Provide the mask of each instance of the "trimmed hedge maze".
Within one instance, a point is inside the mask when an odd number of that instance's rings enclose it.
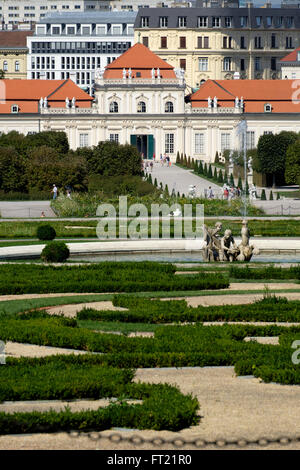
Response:
[[[198,401],[190,395],[184,395],[175,387],[167,384],[161,385],[152,385],[141,383],[133,383],[134,371],[109,367],[91,363],[87,360],[82,362],[77,360],[76,355],[65,362],[65,356],[53,356],[44,361],[8,360],[7,366],[0,368],[1,385],[0,390],[0,400],[27,400],[84,398],[97,399],[105,397],[115,397],[119,399],[114,403],[110,403],[107,407],[78,412],[72,412],[68,408],[63,411],[33,412],[0,413],[0,434],[14,434],[19,433],[69,431],[73,429],[84,431],[92,430],[99,431],[115,427],[126,427],[140,429],[169,430],[176,431],[192,425],[198,423],[197,412],[199,405]],[[142,403],[126,403],[128,399],[142,400]]]
[[[197,414],[200,406],[196,398],[181,393],[179,389],[168,384],[152,385],[133,381],[136,368],[173,367],[234,366],[237,375],[253,375],[267,382],[300,385],[300,366],[292,361],[294,340],[300,340],[300,325],[287,327],[274,325],[257,326],[244,324],[203,326],[203,320],[276,321],[299,321],[300,302],[289,302],[285,299],[268,298],[254,304],[238,306],[204,307],[191,308],[183,301],[172,300],[168,301],[143,299],[127,295],[114,296],[114,304],[127,308],[127,311],[99,311],[85,309],[78,313],[76,318],[66,318],[60,315],[49,315],[43,310],[0,317],[0,340],[76,349],[88,352],[84,355],[59,355],[36,358],[6,358],[6,365],[0,366],[0,401],[23,400],[57,400],[117,398],[106,407],[73,413],[68,407],[64,411],[0,413],[0,434],[66,431],[77,429],[83,431],[108,429],[115,427],[177,431],[198,423]],[[96,326],[109,319],[119,324],[128,323],[157,324],[154,337],[130,337],[123,335],[97,333],[91,329],[79,326],[83,319],[89,319]],[[255,337],[259,336],[279,336],[279,345],[267,345],[252,341],[244,341],[245,337]],[[179,323],[192,321],[197,323],[185,325]],[[142,400],[138,403],[128,403],[128,400]]]

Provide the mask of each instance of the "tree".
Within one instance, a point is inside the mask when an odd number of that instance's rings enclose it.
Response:
[[[209,166],[209,167],[207,175],[208,178],[212,178],[213,177],[212,172],[212,168],[210,163]]]
[[[55,131],[44,131],[34,134],[29,134],[25,137],[26,143],[27,148],[34,148],[42,146],[45,146],[56,149],[59,154],[63,157],[68,153],[69,149],[69,145],[67,136],[65,132]]]
[[[128,144],[121,145],[116,142],[106,141],[102,142],[99,142],[97,146],[93,147],[93,149],[86,149],[85,152],[87,159],[89,174],[97,174],[109,176],[124,175],[141,175],[141,168],[142,164],[141,157],[136,147]]]
[[[261,198],[261,200],[266,200],[266,196],[265,189],[262,189]]]
[[[214,173],[213,178],[216,182],[218,180],[217,169],[218,168],[214,167]]]
[[[17,150],[13,147],[0,147],[0,188],[5,192],[26,192],[27,182],[25,173],[26,163],[26,159],[22,156],[18,154]]]
[[[202,162],[200,159],[199,169],[198,167],[198,172],[199,174],[203,174],[204,172]]]
[[[272,190],[270,191],[269,200],[273,200],[273,194]]]
[[[222,171],[223,170],[219,169],[219,173],[218,175],[217,182],[221,184],[225,181],[223,181],[223,176]]]
[[[283,131],[278,134],[267,134],[260,136],[258,143],[257,150],[257,155],[262,172],[266,174],[271,174],[273,177],[273,187],[275,187],[276,179],[276,175],[284,174],[285,168],[285,162],[287,150],[289,145],[293,144],[297,139],[297,134],[293,132]]]
[[[288,184],[298,184],[298,178],[300,174],[300,140],[298,140],[298,141],[290,145],[289,146],[287,150],[286,156],[285,179]]]

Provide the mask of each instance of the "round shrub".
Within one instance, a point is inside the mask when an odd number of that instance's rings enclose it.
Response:
[[[38,226],[36,234],[40,241],[41,240],[53,240],[56,236],[56,232],[54,228],[50,225],[42,225]]]
[[[43,261],[52,262],[63,262],[69,257],[70,253],[70,252],[67,246],[64,242],[60,242],[52,241],[46,245],[42,251],[41,256],[41,257]]]

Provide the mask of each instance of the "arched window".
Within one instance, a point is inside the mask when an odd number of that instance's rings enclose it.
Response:
[[[172,102],[168,101],[167,103],[166,101],[165,108],[165,112],[168,113],[173,113],[174,111],[174,106]]]
[[[20,65],[19,61],[15,61],[15,70],[16,72],[20,71]]]
[[[8,71],[8,62],[5,60],[3,63],[3,71]]]
[[[272,106],[269,104],[265,104],[264,107],[264,111],[267,112],[272,112]]]
[[[145,113],[146,111],[146,103],[142,101],[140,101],[137,105],[137,112],[141,113]]]
[[[114,101],[110,103],[109,110],[110,113],[118,113],[118,103]]]
[[[12,105],[11,108],[11,113],[17,113],[19,112],[19,108],[18,105]]]

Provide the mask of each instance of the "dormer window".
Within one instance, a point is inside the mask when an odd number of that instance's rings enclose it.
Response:
[[[184,17],[178,17],[178,26],[181,28],[185,28],[187,24],[187,19],[184,15]]]
[[[272,112],[272,108],[271,104],[268,104],[268,103],[264,105],[264,112]]]
[[[18,113],[19,111],[19,106],[15,104],[11,106],[11,113]]]
[[[159,26],[162,28],[167,28],[168,26],[168,17],[160,17],[159,20]]]

